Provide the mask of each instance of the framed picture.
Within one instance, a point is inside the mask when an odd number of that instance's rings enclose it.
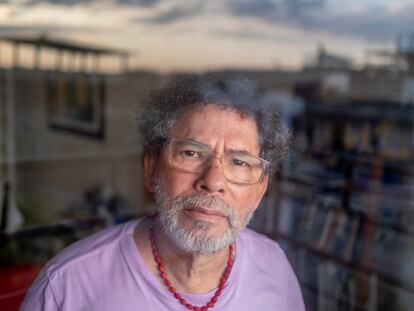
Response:
[[[103,76],[95,74],[81,73],[72,73],[56,72],[46,77],[46,87],[47,115],[48,124],[52,129],[61,130],[92,137],[99,139],[104,139],[104,109],[106,88]]]

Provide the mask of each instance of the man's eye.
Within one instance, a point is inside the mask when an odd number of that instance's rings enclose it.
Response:
[[[184,150],[183,153],[186,157],[200,157],[200,154],[198,152],[190,150]]]
[[[233,159],[232,161],[234,165],[242,167],[249,167],[250,165],[246,162],[242,161],[238,159]]]

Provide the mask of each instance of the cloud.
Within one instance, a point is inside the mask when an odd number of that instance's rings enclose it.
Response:
[[[80,32],[78,31],[87,32],[95,32],[100,30],[90,27],[79,26],[79,27],[58,26],[54,24],[47,24],[32,26],[34,25],[19,24],[21,25],[0,25],[0,35],[3,34],[28,34],[51,33],[61,33]]]
[[[164,0],[115,0],[115,2],[121,5],[140,6],[147,7],[151,7],[163,1]]]
[[[34,5],[47,3],[48,4],[66,6],[71,6],[83,4],[89,4],[93,3],[98,4],[103,0],[21,0],[19,4],[26,5]],[[112,3],[115,4],[128,6],[145,7],[151,7],[164,0],[112,0]],[[0,4],[3,1],[8,2],[8,0],[0,0]]]
[[[211,10],[205,1],[183,1],[164,0],[163,4],[170,4],[162,10],[154,10],[152,16],[138,19],[134,21],[158,25],[167,25],[182,20],[187,20],[196,16],[212,14],[224,14],[229,17],[237,19],[242,18],[247,18],[266,23],[272,26],[294,29],[306,32],[318,32],[372,41],[390,42],[401,32],[414,32],[414,0],[376,1],[370,1],[362,3],[358,1],[351,1],[344,3],[339,0],[242,0],[210,1],[216,4],[216,10]],[[245,39],[256,39],[271,40],[271,36],[246,31],[236,28],[233,32],[234,38]],[[231,36],[231,32],[224,30],[222,35]]]
[[[311,10],[314,11],[314,10],[323,8],[325,6],[326,2],[325,0],[284,0],[283,3],[287,13],[291,16],[297,16],[302,14]]]
[[[414,5],[412,9],[396,16],[387,11],[378,10],[345,16],[332,16],[318,21],[313,25],[309,26],[319,29],[325,29],[339,34],[343,34],[362,38],[364,39],[380,41],[393,39],[400,33],[405,32],[414,31]]]
[[[115,21],[116,9],[128,10],[129,17],[120,22],[126,25],[131,22],[151,25],[164,26],[181,21],[187,21],[196,17],[203,16],[210,20],[219,15],[233,21],[250,19],[266,24],[275,29],[281,28],[297,30],[305,32],[318,32],[344,36],[352,38],[384,42],[392,40],[401,32],[414,32],[414,0],[368,0],[364,1],[318,0],[194,0],[109,0],[105,1],[99,0],[19,0],[19,9],[25,12],[30,11],[33,6],[47,3],[56,8],[86,8],[93,9],[100,8],[111,12]],[[234,38],[272,40],[269,36],[243,30],[239,23],[233,26]],[[5,3],[14,3],[9,0],[0,0],[0,4]],[[223,35],[231,36],[231,32],[224,33],[229,29],[224,29]]]
[[[308,11],[322,8],[324,4],[324,0],[257,0],[253,1],[249,0],[231,0],[225,3],[227,8],[231,15],[250,17],[262,19],[273,22],[278,21],[286,21],[292,18],[304,17]]]
[[[237,16],[244,16],[263,17],[270,16],[274,14],[278,11],[279,6],[277,2],[270,0],[261,0],[255,1],[243,0],[237,1],[239,0],[232,0],[227,4],[229,12]]]
[[[287,34],[276,31],[267,32],[259,30],[249,29],[241,29],[231,30],[217,29],[209,32],[211,35],[221,37],[233,39],[245,40],[250,41],[257,41],[282,42],[292,44],[303,43],[303,38],[297,35],[293,37],[291,34]]]
[[[414,32],[414,2],[411,6],[402,11],[394,11],[389,7],[384,7],[376,6],[366,7],[362,10],[358,12],[353,12],[342,14],[339,12],[335,12],[325,15],[320,14],[316,16],[311,20],[304,24],[308,29],[316,30],[370,40],[379,41],[386,41],[393,40],[399,33],[406,32]]]
[[[89,4],[95,1],[96,0],[25,0],[20,2],[23,5],[35,5],[43,3],[47,3],[55,5],[61,5],[70,6],[82,4]]]
[[[134,19],[135,22],[140,22],[157,25],[163,25],[173,23],[177,21],[184,20],[188,19],[203,13],[205,9],[204,1],[189,1],[187,2],[180,2],[165,8],[160,9],[155,12],[152,16]]]
[[[387,41],[396,37],[399,33],[403,32],[414,31],[414,4],[412,0],[406,0],[394,1],[392,4],[385,2],[373,5],[359,4],[357,2],[351,3],[347,3],[347,10],[342,4],[335,0],[258,0],[254,1],[244,0],[231,0],[227,5],[227,9],[230,14],[236,17],[248,17],[265,22],[270,24],[301,29],[305,31],[316,31],[344,35],[351,37],[370,40]]]

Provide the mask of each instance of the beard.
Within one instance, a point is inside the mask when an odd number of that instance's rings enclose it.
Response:
[[[227,247],[234,242],[241,230],[245,228],[252,218],[254,213],[253,207],[248,214],[243,217],[237,213],[235,208],[230,206],[227,202],[215,196],[202,193],[193,195],[183,196],[178,196],[175,198],[170,198],[157,179],[154,182],[154,195],[158,209],[160,222],[165,232],[179,248],[189,253],[206,255],[213,254]],[[189,207],[194,205],[220,212],[224,215],[228,223],[228,227],[222,234],[213,236],[208,234],[208,230],[215,225],[211,222],[198,220],[192,228],[187,228],[180,224],[179,217]]]

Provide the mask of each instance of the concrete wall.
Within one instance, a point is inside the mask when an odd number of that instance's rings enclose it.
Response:
[[[17,70],[14,76],[15,115],[17,192],[19,205],[29,222],[54,222],[71,207],[82,205],[84,191],[97,187],[119,195],[126,200],[131,209],[138,212],[143,211],[144,189],[142,181],[142,164],[135,120],[136,107],[140,99],[147,93],[157,80],[155,75],[140,73],[129,75],[106,76],[106,102],[104,108],[104,136],[103,140],[54,129],[48,126],[46,105],[44,72]]]

